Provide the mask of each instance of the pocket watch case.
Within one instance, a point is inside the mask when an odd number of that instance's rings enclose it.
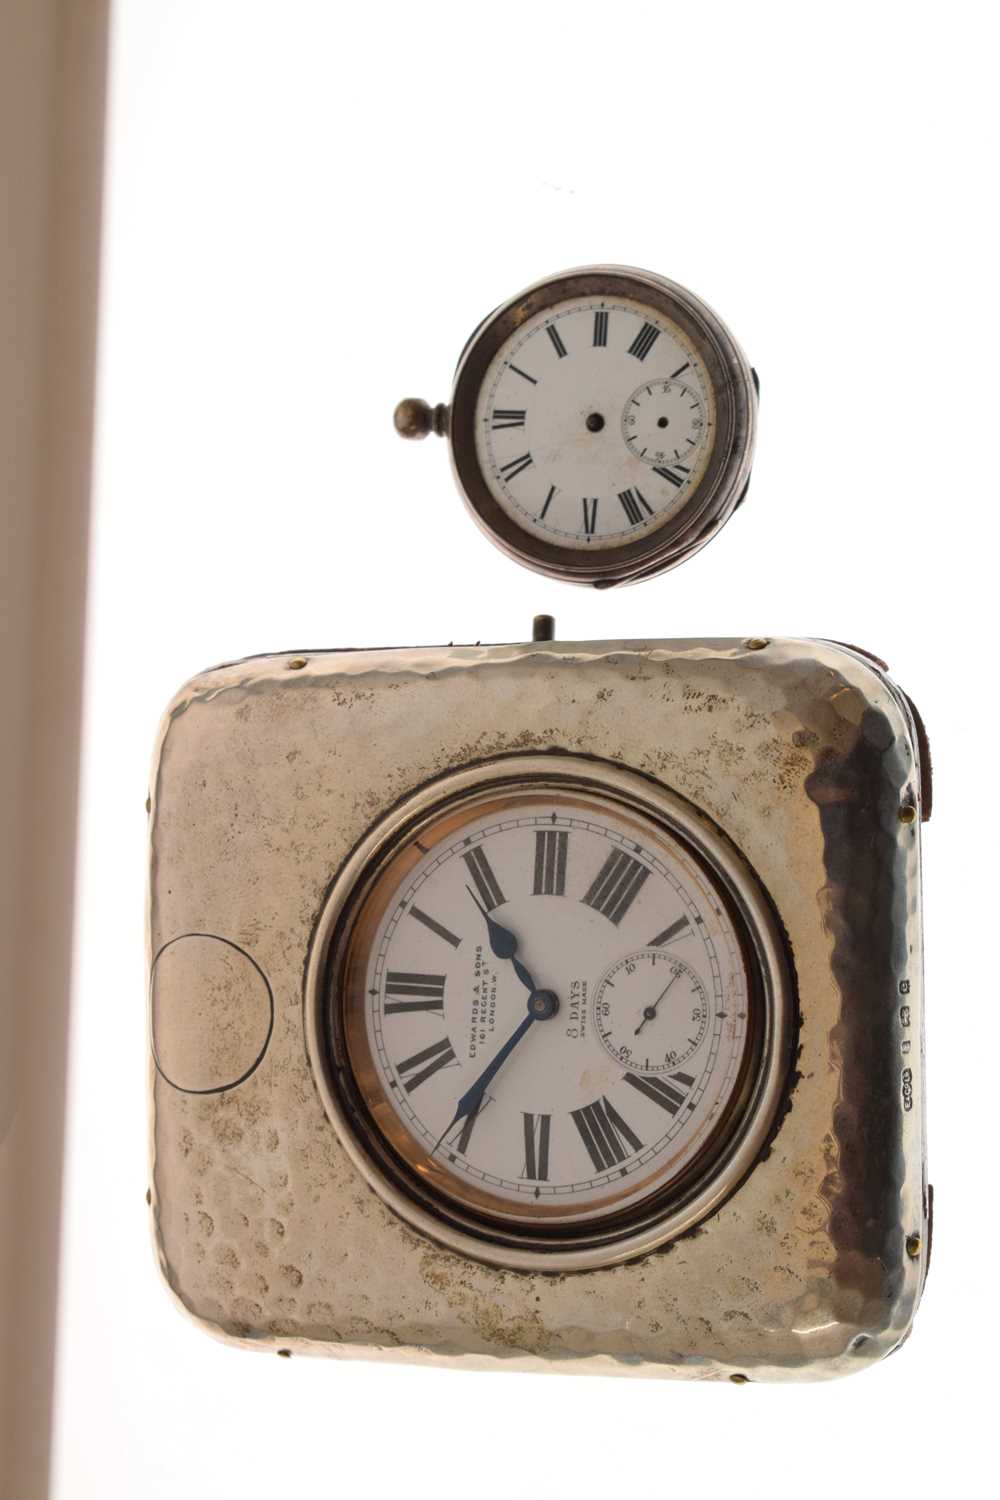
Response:
[[[603,589],[654,577],[682,563],[713,538],[741,504],[749,484],[756,435],[758,379],[741,347],[717,314],[696,293],[657,273],[628,266],[593,265],[553,274],[517,293],[482,320],[460,353],[449,404],[405,398],[394,411],[394,428],[406,439],[422,439],[432,431],[447,439],[457,488],[480,531],[509,558],[548,577]]]
[[[920,826],[931,796],[919,720],[873,657],[827,641],[751,639],[524,644],[277,654],[226,665],[197,676],[174,697],[161,726],[152,775],[149,933],[152,1138],[150,1205],[158,1265],[177,1302],[206,1328],[232,1341],[269,1350],[497,1367],[741,1380],[826,1378],[857,1370],[891,1353],[908,1335],[924,1281],[929,1247],[923,1091]],[[487,1213],[471,1191],[452,1202],[438,1164],[455,1164],[485,1098],[482,1077],[425,1159],[409,1151],[405,1114],[351,1074],[352,994],[347,949],[403,835],[417,840],[407,865],[420,879],[428,819],[517,783],[521,797],[564,797],[532,837],[534,880],[558,938],[567,846],[582,849],[595,788],[614,803],[637,856],[639,817],[657,818],[698,867],[714,871],[707,917],[748,932],[744,958],[760,984],[734,989],[747,1036],[727,1103],[717,1099],[696,1171],[620,1210],[609,1195],[648,1133],[614,1093],[571,1115],[596,1167],[593,1203],[567,1228],[521,1230],[517,1172]],[[695,1030],[736,1037],[736,1006],[701,1007],[690,948],[673,956],[637,927],[639,946],[582,989],[595,1036],[610,986],[650,969],[691,989]],[[479,975],[525,969],[537,950],[512,954],[492,871],[472,849],[481,832],[458,842]],[[372,1004],[416,1027],[443,1013],[445,976],[388,972],[375,961]],[[633,1030],[601,1040],[623,1097],[667,1124],[684,1115],[675,1082],[629,1078]],[[569,1031],[571,1002],[530,985],[518,993],[547,1048]],[[557,1188],[537,1161],[550,1142],[525,1111],[524,1145],[538,1182],[523,1213],[558,1212]],[[384,1070],[396,1100],[440,1063],[441,1041]],[[622,914],[581,868],[576,911],[623,934]],[[413,914],[449,976],[459,937],[436,911]],[[464,1087],[477,1066],[447,1053],[453,1074],[440,1073],[418,1092]],[[659,997],[640,1011],[635,1036],[660,1036]],[[695,1066],[668,1045],[669,1078],[693,1084]],[[566,1116],[555,1116],[551,1138],[582,1148]]]

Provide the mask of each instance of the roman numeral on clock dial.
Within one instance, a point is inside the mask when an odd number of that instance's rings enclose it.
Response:
[[[603,914],[617,926],[627,913],[649,875],[648,868],[621,850],[612,850],[583,899],[584,904]]]
[[[653,472],[672,483],[675,487],[680,487],[690,475],[690,469],[678,463],[675,467],[678,472],[670,468],[654,467]]]
[[[551,1124],[551,1115],[523,1112],[523,1122],[525,1161],[523,1177],[537,1181],[547,1181],[549,1174],[549,1148]]]
[[[457,1062],[457,1058],[449,1039],[444,1038],[397,1064],[397,1071],[402,1079],[405,1091],[409,1094],[442,1069]]]
[[[386,975],[384,1013],[388,1015],[408,1012],[421,1011],[442,1013],[445,987],[445,976],[393,971]],[[390,996],[406,996],[411,998],[389,1000]]]
[[[599,502],[597,498],[589,499],[585,497],[582,501],[583,513],[583,523],[584,531],[588,536],[594,534],[596,527],[597,510]]]
[[[561,359],[566,356],[568,352],[559,332],[554,325],[550,325],[546,330],[558,357]]]
[[[648,941],[647,947],[657,947],[664,946],[680,936],[689,934],[691,929],[690,920],[687,915],[682,915],[656,936]]]
[[[633,525],[638,524],[643,518],[643,509],[650,517],[653,513],[652,509],[639,490],[626,489],[618,494],[618,498],[625,512],[628,521]]]
[[[694,1079],[686,1073],[675,1072],[669,1080],[656,1076],[646,1076],[630,1073],[624,1075],[623,1081],[672,1115],[676,1114],[684,1102],[687,1090],[693,1085]]]
[[[568,849],[568,831],[538,830],[535,834],[535,854],[533,894],[564,896],[565,892]]]
[[[481,847],[476,847],[462,855],[484,907],[489,911],[505,903],[506,899],[487,857]]]
[[[434,918],[413,904],[409,909],[409,915],[430,931],[456,949],[460,946],[462,939]]]
[[[512,428],[519,428],[525,426],[526,411],[511,409],[493,409],[492,431],[497,431]]]
[[[606,347],[608,331],[608,311],[601,310],[594,313],[593,347]]]
[[[499,472],[508,481],[514,479],[531,465],[533,461],[531,454],[527,453],[500,466]]]
[[[587,1152],[596,1171],[605,1171],[619,1165],[630,1156],[643,1149],[643,1143],[606,1097],[602,1097],[587,1106],[570,1112]]]
[[[475,1126],[484,1113],[493,1096],[485,1095],[475,1109],[465,1117],[456,1140],[453,1136],[446,1135],[445,1139],[455,1146],[456,1150],[463,1154],[467,1154]]]
[[[643,362],[659,336],[659,330],[646,321],[629,347],[627,352]]]

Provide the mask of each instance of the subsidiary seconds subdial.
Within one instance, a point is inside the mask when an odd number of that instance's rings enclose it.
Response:
[[[704,403],[697,391],[681,380],[672,377],[653,380],[638,387],[627,400],[622,416],[622,430],[625,441],[631,453],[678,488],[687,483],[706,437],[706,416]]]
[[[611,966],[601,980],[594,994],[594,1025],[607,1051],[625,1067],[645,1074],[673,1070],[691,1058],[704,1041],[709,1025],[709,1000],[706,988],[690,965],[655,947],[630,953]]]

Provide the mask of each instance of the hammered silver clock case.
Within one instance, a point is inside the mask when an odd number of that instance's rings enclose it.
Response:
[[[152,1133],[150,1208],[159,1266],[177,1302],[206,1328],[251,1348],[484,1366],[741,1380],[824,1378],[857,1370],[892,1352],[908,1335],[927,1271],[930,1199],[925,1170],[919,834],[930,805],[929,764],[917,715],[874,657],[828,641],[755,639],[604,641],[277,654],[229,664],[197,676],[178,693],[163,719],[152,775],[149,936]],[[513,992],[522,1032],[540,1039],[569,1093],[544,1126],[496,1075],[485,1097],[476,1048],[497,1010],[497,1036],[514,1022]],[[557,965],[551,991],[509,976],[545,962],[545,931],[586,918],[572,961],[577,1007]],[[664,1042],[660,980],[635,1003],[650,972],[686,989],[692,1036]],[[675,857],[688,872],[689,913],[659,933],[653,920]],[[531,1184],[475,1150],[474,1121],[476,1132],[515,1133]],[[554,1165],[568,1142],[595,1161],[579,1212]],[[446,1087],[459,1102],[452,1135],[428,1140],[423,1100]],[[420,894],[444,892],[451,860],[467,886],[458,919]],[[621,955],[587,975],[589,931],[620,943]],[[399,972],[409,952],[441,954],[436,973]],[[573,1061],[582,1015],[593,1035],[582,1076]],[[583,1108],[573,1102],[596,1068],[605,1094]],[[550,916],[529,939],[520,925],[533,900]],[[699,1063],[731,1054],[725,1091]],[[512,891],[514,848],[526,850],[524,898]]]

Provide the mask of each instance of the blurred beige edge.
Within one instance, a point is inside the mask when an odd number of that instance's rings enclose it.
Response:
[[[0,1393],[0,1494],[7,1500],[30,1500],[48,1495],[59,1254],[59,1238],[80,728],[109,0],[0,0],[0,464],[3,529],[0,547],[0,609],[5,677],[0,745]]]

